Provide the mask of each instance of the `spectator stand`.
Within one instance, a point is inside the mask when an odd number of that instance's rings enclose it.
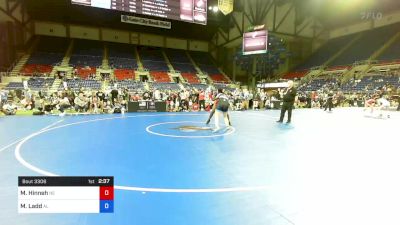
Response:
[[[70,79],[65,81],[67,85],[67,87],[75,91],[77,91],[83,88],[86,90],[101,90],[101,82],[100,82],[97,80],[90,80],[74,79]],[[62,81],[58,89],[61,90],[65,89],[64,84]]]
[[[200,78],[198,77],[196,73],[182,72],[180,74],[182,78],[187,82],[185,83],[194,84],[200,84],[201,82]]]
[[[117,80],[115,81],[111,81],[109,87],[109,89],[115,88],[120,89],[126,89],[131,92],[142,92],[145,90],[145,86],[143,82],[132,80]]]
[[[153,82],[155,83],[149,83],[149,86],[150,90],[168,91],[178,91],[182,90],[182,89],[180,85],[176,83],[159,83]]]
[[[40,77],[32,77],[28,79],[24,79],[21,81],[17,82],[13,81],[8,83],[5,88],[7,90],[21,90],[25,89],[24,82],[25,80],[27,83],[27,88],[31,89],[33,91],[38,91],[47,89],[51,88],[55,79],[54,78]]]
[[[187,83],[189,84],[185,84],[184,87],[185,89],[192,90],[205,90],[210,86],[206,84],[193,84]]]
[[[35,45],[31,46],[36,50],[31,49],[30,51],[33,51],[29,56],[24,65],[20,70],[20,74],[24,76],[48,76],[52,71],[54,66],[62,61],[67,47],[70,40],[63,38],[42,36],[44,37],[37,38],[38,42],[36,46]]]

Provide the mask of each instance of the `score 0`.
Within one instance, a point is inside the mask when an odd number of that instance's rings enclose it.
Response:
[[[102,186],[105,185],[110,184],[110,179],[98,179],[98,183],[103,185],[99,188],[100,194],[100,213],[112,213],[114,210],[114,187],[112,186]]]

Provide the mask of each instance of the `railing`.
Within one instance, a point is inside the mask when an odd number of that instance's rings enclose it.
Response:
[[[322,66],[313,66],[315,67],[311,67],[310,70],[310,71],[313,70],[319,70],[326,69]]]
[[[9,72],[0,72],[0,81],[2,77],[4,77],[9,76]]]
[[[146,68],[141,68],[143,69],[137,68],[137,71],[142,72],[149,72],[150,70]]]
[[[386,65],[393,64],[400,64],[400,59],[394,59],[390,60],[373,60],[377,62],[376,64]]]
[[[372,62],[369,60],[359,60],[361,61],[357,61],[352,65],[356,66],[363,65],[368,65]]]
[[[26,54],[20,54],[20,56],[16,58],[13,62],[9,67],[7,70],[8,75],[6,76],[10,76],[13,74],[11,73],[12,71],[19,62],[25,55]]]
[[[369,60],[370,64],[377,65],[375,64],[379,64],[379,60]]]

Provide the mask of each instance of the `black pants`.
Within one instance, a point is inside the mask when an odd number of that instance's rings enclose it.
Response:
[[[188,110],[188,104],[189,106],[188,101],[184,100],[181,100],[180,105],[183,111],[184,110]]]
[[[331,111],[333,107],[333,103],[332,100],[327,100],[326,104],[325,105],[325,110],[324,108],[325,112],[329,107],[329,111]]]
[[[62,113],[64,113],[65,109],[67,109],[71,107],[70,105],[59,105],[59,111]]]
[[[75,105],[75,111],[80,112],[86,112],[87,110],[87,106],[83,106]]]
[[[201,108],[205,109],[205,100],[199,100],[200,110]]]
[[[54,108],[54,106],[52,105],[45,105],[44,107],[44,111],[49,112],[51,112]]]
[[[290,122],[291,120],[293,105],[295,103],[289,102],[283,102],[282,109],[281,107],[281,112],[279,121],[283,121],[286,111],[288,111],[288,120],[286,121]]]
[[[323,100],[319,100],[320,105],[320,109],[322,109],[324,106],[324,101]]]

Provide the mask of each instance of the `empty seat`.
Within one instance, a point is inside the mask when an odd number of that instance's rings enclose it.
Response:
[[[20,70],[20,74],[21,73],[26,76],[31,76],[31,75],[39,73],[40,74],[48,74],[52,72],[53,66],[51,65],[45,65],[31,64],[27,64]]]
[[[28,81],[28,87],[33,90],[41,90],[46,88],[50,88],[53,84],[54,80],[53,78],[30,78]]]
[[[113,88],[116,86],[116,88],[125,88],[129,90],[130,91],[137,91],[144,90],[144,86],[143,82],[131,80],[122,80],[120,81],[112,82],[110,83],[110,87]]]
[[[7,90],[15,90],[24,89],[24,87],[22,82],[11,82],[4,88]]]
[[[229,80],[222,74],[212,74],[208,76],[210,76],[210,78],[214,81],[212,82],[219,83],[229,83]]]
[[[74,45],[74,49],[70,59],[70,64],[77,67],[98,67],[102,65],[103,55],[103,51],[104,47],[102,43],[98,41],[80,40],[76,40]]]
[[[180,88],[178,84],[174,83],[153,83],[151,86],[152,89],[163,90],[161,91],[170,90],[176,91],[180,90]]]
[[[134,70],[124,69],[115,69],[114,71],[114,75],[117,80],[136,79],[135,78],[135,72]]]
[[[312,68],[312,67],[321,66],[341,49],[354,39],[357,35],[358,34],[351,34],[353,35],[348,35],[328,40],[325,44],[318,49],[303,63],[296,68],[295,71],[301,71]]]
[[[308,72],[308,70],[303,70],[305,71],[300,71],[290,72],[286,73],[283,77],[284,79],[288,79],[301,78],[305,76]]]
[[[96,74],[96,68],[94,67],[76,67],[76,72],[79,77],[83,79],[88,79],[90,75]]]
[[[337,58],[330,64],[334,66],[339,65],[350,65],[358,61],[365,60],[369,58],[373,53],[379,49],[384,46],[384,45],[392,36],[398,32],[400,28],[400,24],[393,24],[395,25],[390,25],[363,32],[362,37],[359,39],[352,45],[347,49]]]
[[[138,51],[141,58],[142,63],[145,69],[147,69],[150,71],[161,71],[165,72],[169,70],[168,66],[166,62],[162,53],[161,49],[157,48],[147,47],[140,46],[139,48],[138,46]]]
[[[300,91],[317,91],[324,88],[331,90],[332,88],[337,86],[337,79],[325,78],[318,78],[310,81],[309,83],[305,84],[304,84],[297,89]]]
[[[190,89],[204,90],[208,88],[208,85],[204,84],[187,84],[186,83],[185,88]]]
[[[384,51],[377,59],[383,62],[396,62],[400,63],[400,38],[398,38],[396,42],[395,42]]]
[[[139,66],[137,66],[137,62],[135,56],[135,46],[126,44],[112,43],[108,43],[109,54],[109,64],[112,68],[121,69],[135,69]]]
[[[151,76],[154,81],[154,82],[161,83],[167,83],[171,82],[171,80],[169,76],[166,72],[157,72],[154,71],[150,72],[150,74]]]
[[[165,51],[168,57],[171,64],[175,70],[184,73],[196,73],[196,70],[194,66],[191,62],[186,53],[184,50],[175,50],[169,49]]]
[[[193,84],[197,84],[201,83],[199,78],[198,78],[196,74],[190,73],[181,73],[182,77],[189,83]]]
[[[72,89],[76,91],[82,88],[93,90],[98,90],[101,88],[101,84],[99,81],[95,80],[90,80],[70,79],[72,80],[67,80],[67,87]],[[64,89],[64,86],[62,82],[59,87],[59,91],[60,90]]]

